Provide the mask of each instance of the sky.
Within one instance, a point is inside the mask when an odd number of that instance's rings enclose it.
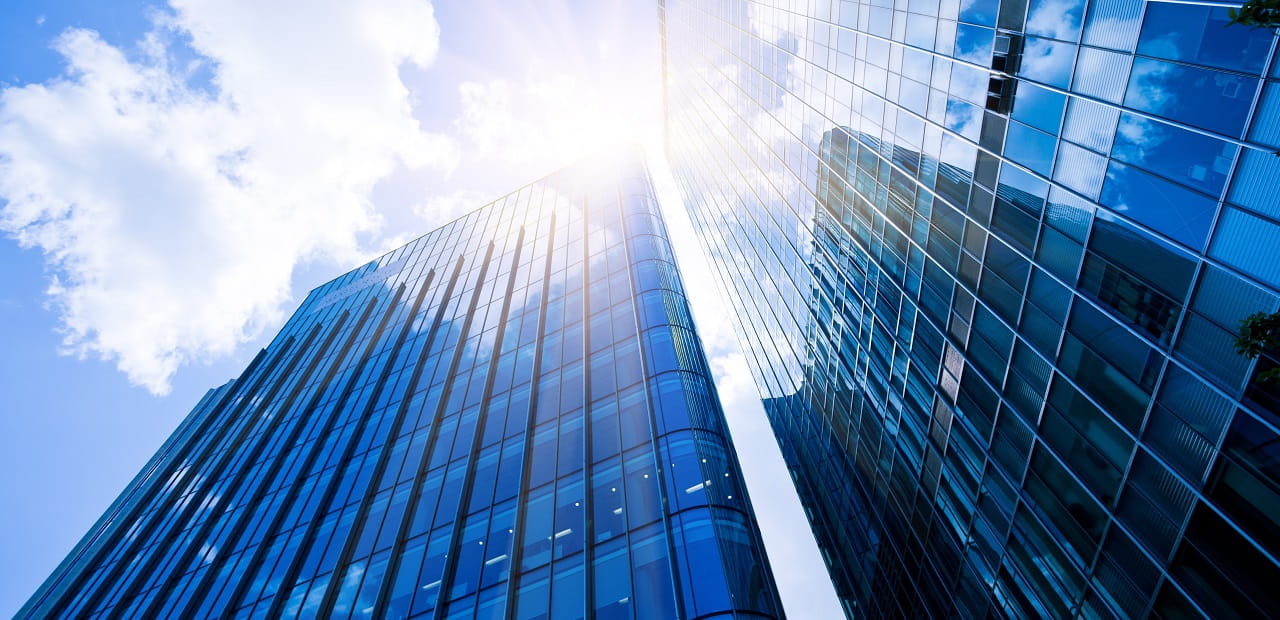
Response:
[[[743,455],[744,472],[788,615],[805,618],[839,617],[838,606],[732,331],[719,317],[726,315],[660,150],[661,96],[656,2],[474,0],[260,1],[248,0],[6,0],[0,8],[0,412],[0,558],[0,616],[16,612],[207,390],[237,375],[311,288],[482,204],[619,140],[644,144],[736,445]]]

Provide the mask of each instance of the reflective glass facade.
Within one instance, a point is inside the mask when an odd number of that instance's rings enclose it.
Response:
[[[698,341],[646,170],[636,157],[621,156],[572,168],[536,182],[314,290],[273,341],[238,378],[209,393],[19,615],[23,617],[185,617],[658,618],[774,618],[782,614],[701,345]]]
[[[1265,617],[1280,608],[1280,386],[1257,378],[1277,363],[1274,350],[1255,361],[1235,353],[1231,343],[1243,317],[1280,308],[1280,156],[1280,70],[1273,31],[1226,25],[1226,8],[1195,3],[1130,0],[666,0],[663,15],[669,158],[700,237],[710,253],[773,425],[846,610],[852,616]]]

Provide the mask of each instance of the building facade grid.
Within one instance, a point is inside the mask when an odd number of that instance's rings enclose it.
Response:
[[[271,343],[239,377],[207,395],[142,473],[18,615],[22,617],[312,617],[519,618],[780,617],[780,604],[646,170],[636,156],[605,156],[531,184],[314,290]]]
[[[848,614],[877,616],[1266,616],[1277,606],[1280,494],[1278,389],[1258,376],[1277,365],[1273,351],[1253,361],[1231,349],[1241,319],[1280,307],[1280,203],[1269,189],[1280,168],[1280,85],[1274,32],[1227,25],[1226,7],[1205,3],[1128,0],[950,0],[804,1],[670,0],[662,4],[669,155],[700,239],[707,245],[776,433]]]

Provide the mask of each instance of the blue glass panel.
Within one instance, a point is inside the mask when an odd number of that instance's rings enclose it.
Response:
[[[705,478],[699,463],[700,456],[696,447],[694,437],[691,431],[683,431],[664,436],[660,441],[665,459],[666,473],[668,485],[668,497],[674,502],[674,509],[679,510],[691,507],[707,505],[708,487],[711,482]]]
[[[1221,193],[1238,147],[1229,143],[1128,113],[1121,115],[1112,154],[1116,159],[1142,167],[1178,182],[1216,196]]]
[[[1102,217],[1096,220],[1088,248],[1115,265],[1138,276],[1141,281],[1153,287],[1165,296],[1180,303],[1188,293],[1196,266],[1195,261],[1183,252],[1135,229],[1131,226],[1114,218]]]
[[[1126,106],[1155,114],[1234,137],[1241,135],[1257,85],[1258,80],[1219,71],[1138,57],[1134,62],[1124,102]]]
[[[551,542],[556,560],[578,553],[584,548],[586,523],[585,490],[582,474],[579,472],[557,481],[555,499],[555,523]]]
[[[1029,83],[1024,82],[1018,85],[1013,109],[1011,117],[1048,133],[1057,135],[1062,121],[1066,103],[1066,95]]]
[[[955,47],[955,57],[985,66],[990,64],[995,32],[989,28],[960,24],[957,28]]]
[[[524,526],[521,569],[526,570],[551,562],[551,544],[553,533],[554,487],[549,485],[530,492]]]
[[[677,542],[677,565],[687,607],[692,608],[697,615],[711,614],[731,609],[730,593],[727,588],[725,569],[716,540],[711,512],[705,507],[680,513],[674,532]],[[705,587],[710,584],[717,584],[717,587]]]
[[[998,0],[973,0],[961,3],[961,8],[959,14],[960,21],[994,27],[999,4]]]
[[[629,620],[632,616],[633,611],[631,581],[631,559],[624,539],[619,539],[610,544],[602,545],[593,560],[594,594],[595,603],[593,617],[597,619],[618,620]]]
[[[515,615],[516,620],[549,620],[550,582],[550,570],[544,567],[521,577],[519,589],[516,596]]]
[[[1261,72],[1271,45],[1272,35],[1266,28],[1229,28],[1228,8],[1159,2],[1148,5],[1138,45],[1138,53],[1173,60],[1177,60],[1255,74]]]
[[[1280,217],[1280,201],[1275,200],[1273,179],[1280,178],[1280,158],[1268,152],[1251,149],[1245,149],[1241,154],[1240,161],[1237,167],[1229,194],[1229,199],[1240,205],[1273,218]],[[1276,99],[1280,103],[1280,89],[1276,89]]]
[[[497,586],[481,591],[477,601],[474,620],[501,620],[507,617],[506,608],[506,589],[502,586]]]
[[[1194,249],[1202,248],[1216,209],[1216,201],[1196,192],[1183,188],[1127,165],[1113,161],[1109,167],[1101,195],[1101,202],[1120,213],[1152,228]]]
[[[614,459],[608,462],[597,465],[592,472],[592,490],[594,542],[599,542],[618,536],[627,530],[625,507],[625,489],[623,485],[623,475],[620,460]]]
[[[503,581],[509,577],[511,566],[511,555],[514,551],[515,537],[514,533],[516,513],[516,507],[514,501],[508,501],[495,507],[488,525],[488,534],[484,542],[484,553],[483,578],[480,586],[486,588]]]
[[[637,618],[674,618],[678,616],[674,587],[674,581],[671,574],[667,535],[659,523],[637,530],[632,536],[632,576],[635,595],[635,610]]]
[[[1210,248],[1210,254],[1274,287],[1280,287],[1280,264],[1271,252],[1259,251],[1259,248],[1275,248],[1280,239],[1280,227],[1273,222],[1236,209],[1225,209]]]
[[[1027,37],[1024,43],[1024,47],[1018,74],[1040,82],[1061,88],[1066,88],[1070,85],[1072,70],[1075,62],[1076,46],[1066,43],[1038,37]]]
[[[1054,137],[1016,122],[1010,122],[1004,150],[1006,156],[1012,160],[1022,164],[1043,175],[1048,176],[1052,168],[1056,141]]]
[[[1079,38],[1083,19],[1084,0],[1031,0],[1029,3],[1025,29],[1026,34],[1038,35],[1073,42]]]
[[[626,481],[626,507],[624,512],[627,516],[629,527],[633,529],[660,519],[663,514],[661,504],[661,488],[657,465],[653,453],[646,448],[639,448],[624,455],[624,465]]]
[[[974,141],[978,140],[981,134],[983,112],[981,108],[959,99],[951,98],[947,101],[946,126],[950,129]]]
[[[586,590],[584,558],[582,553],[562,561],[557,562],[553,567],[551,618],[569,620],[579,620],[585,618],[588,612],[586,608],[587,594]]]
[[[478,588],[485,555],[485,544],[488,528],[487,513],[473,515],[468,519],[462,531],[458,547],[456,563],[448,595],[450,600],[475,592]]]

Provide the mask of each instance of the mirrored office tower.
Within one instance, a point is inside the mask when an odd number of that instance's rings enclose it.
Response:
[[[566,170],[538,181],[314,290],[271,343],[237,379],[211,391],[20,613],[20,617],[206,617],[639,618],[778,618],[781,610],[705,359],[695,332],[646,170],[638,158],[626,156]]]
[[[1144,617],[1265,617],[1280,609],[1280,382],[1260,379],[1276,359],[1243,357],[1231,344],[1243,318],[1280,307],[1280,156],[1280,70],[1273,31],[1228,25],[1226,8],[1205,3],[1128,0],[666,0],[664,10],[669,156],[700,236],[712,255],[771,419],[848,613],[867,617]]]

